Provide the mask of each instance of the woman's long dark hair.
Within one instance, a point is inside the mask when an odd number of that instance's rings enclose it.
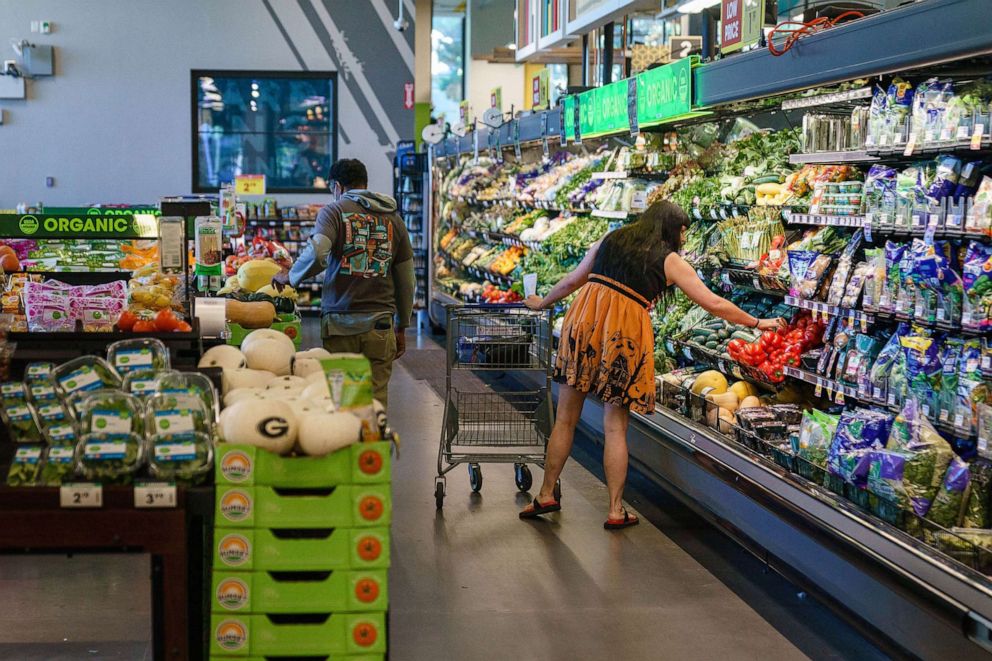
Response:
[[[680,252],[682,227],[689,227],[689,218],[681,208],[671,202],[665,200],[655,202],[644,211],[637,222],[618,229],[611,233],[604,243],[608,244],[602,255],[603,264],[609,267],[609,272],[620,274],[623,280],[634,280],[647,275],[652,266],[665,259],[670,252]]]

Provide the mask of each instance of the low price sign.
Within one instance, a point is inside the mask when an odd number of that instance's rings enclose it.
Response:
[[[764,18],[765,0],[722,0],[721,13],[721,52],[726,53],[736,51],[760,42]]]

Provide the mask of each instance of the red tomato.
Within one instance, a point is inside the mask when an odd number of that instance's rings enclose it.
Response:
[[[132,330],[137,333],[148,333],[155,332],[158,330],[155,322],[151,320],[139,319],[134,324]]]
[[[134,325],[138,321],[138,317],[132,312],[126,309],[122,314],[118,320],[117,325],[120,330],[124,332],[132,332]]]
[[[192,332],[192,327],[188,322],[184,321],[179,321],[174,331],[179,332],[185,332],[187,333]]]
[[[154,323],[157,329],[162,332],[171,332],[176,330],[179,320],[170,309],[163,309],[158,312],[155,317]]]

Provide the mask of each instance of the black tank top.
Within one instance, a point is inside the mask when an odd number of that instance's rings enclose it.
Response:
[[[603,240],[598,250],[592,269],[592,274],[606,277],[616,281],[632,289],[650,302],[654,302],[668,288],[664,268],[665,260],[671,251],[664,249],[659,252],[647,246],[635,251],[625,250],[620,254],[621,249],[610,240],[616,235],[610,232]]]

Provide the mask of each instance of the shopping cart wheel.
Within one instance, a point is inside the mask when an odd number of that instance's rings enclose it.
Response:
[[[561,483],[559,478],[556,482],[553,492],[556,501],[560,502],[562,497]]]
[[[477,493],[482,489],[483,478],[480,465],[476,463],[470,463],[468,466],[468,470],[471,489]]]
[[[515,482],[519,491],[526,492],[530,490],[533,484],[533,478],[529,467],[525,464],[515,464]]]
[[[440,511],[443,507],[443,503],[445,494],[445,483],[441,480],[436,480],[435,493],[436,508]]]

